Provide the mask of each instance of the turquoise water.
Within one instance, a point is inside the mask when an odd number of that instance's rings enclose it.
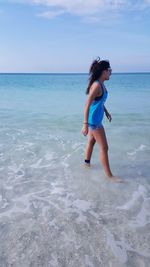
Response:
[[[84,106],[86,99],[85,92],[88,78],[86,74],[40,74],[36,75],[22,74],[0,74],[0,81],[0,223],[0,258],[1,266],[70,266],[110,266],[114,267],[135,266],[149,266],[150,252],[150,163],[150,73],[142,74],[113,74],[110,80],[105,83],[108,91],[106,106],[112,116],[111,124],[105,117],[103,123],[105,128],[109,146],[109,153],[110,163],[113,173],[123,178],[125,182],[124,184],[116,184],[108,182],[104,174],[99,158],[99,147],[95,145],[92,157],[92,164],[90,169],[85,168],[83,164],[85,147],[87,140],[81,133]]]

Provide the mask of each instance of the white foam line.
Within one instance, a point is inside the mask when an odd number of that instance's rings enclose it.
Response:
[[[43,198],[45,199],[42,198],[42,197],[35,197],[37,198],[32,200],[38,200],[36,199],[41,200],[47,203],[52,205],[53,206],[62,213],[65,214],[65,213],[62,209],[58,207],[59,206],[53,203],[53,202],[48,199]]]
[[[127,262],[128,258],[127,251],[132,251],[140,255],[141,256],[142,256],[146,257],[150,259],[150,255],[147,253],[142,252],[134,249],[128,244],[126,243],[124,239],[121,241],[116,241],[114,238],[113,234],[105,227],[105,229],[107,236],[107,242],[108,246],[110,246],[113,253],[119,260],[123,263]]]
[[[24,213],[28,211],[29,213],[29,208],[30,202],[36,200],[37,199],[39,199],[43,201],[47,201],[46,202],[48,201],[44,199],[46,198],[39,197],[37,194],[41,194],[45,193],[45,190],[41,190],[41,191],[32,192],[22,196],[18,197],[14,199],[13,199],[11,204],[14,205],[11,208],[11,209],[4,211],[0,213],[0,218],[3,218],[4,216],[11,217],[13,214],[18,212],[19,213]],[[19,207],[17,206],[18,202],[21,204],[23,204],[25,208]],[[34,197],[34,198],[29,198],[32,196]],[[35,198],[35,196],[36,198],[35,200]]]
[[[52,163],[45,165],[40,165],[42,166],[36,167],[39,169],[52,167]]]
[[[26,147],[30,147],[34,145],[34,143],[28,142],[27,141],[23,143],[27,145]]]
[[[60,187],[56,187],[51,190],[51,194],[56,194],[63,195],[65,191],[64,192],[64,188]]]
[[[23,166],[22,162],[17,168],[17,164],[15,163],[12,164],[12,165],[8,167],[8,169],[14,172],[15,173],[16,173],[21,170],[21,169]]]
[[[113,235],[106,227],[105,231],[106,229],[107,237],[107,244],[110,246],[113,253],[122,263],[125,263],[127,260],[128,259],[125,247],[126,246],[122,243],[121,245],[120,242],[115,240]]]
[[[54,152],[50,153],[46,153],[44,157],[45,157],[45,159],[49,161],[56,160],[58,159],[57,154]]]
[[[6,216],[7,217],[12,217],[12,215],[16,213],[21,213],[19,212],[24,213],[26,213],[28,211],[29,213],[29,199],[28,201],[26,197],[26,200],[24,197],[24,201],[20,201],[22,202],[22,204],[26,203],[26,207],[23,209],[22,207],[18,207],[17,205],[17,201],[16,203],[10,203],[14,205],[11,207],[10,208],[10,209],[0,213],[0,218],[2,218]]]
[[[135,150],[131,152],[127,152],[128,155],[131,156],[135,155],[138,151],[142,151],[147,147],[145,145],[141,144],[137,149],[133,149]]]
[[[61,158],[62,160],[61,161],[61,165],[64,166],[64,170],[65,178],[70,179],[68,178],[72,177],[72,173],[69,169],[69,163],[67,163],[68,158],[72,155],[72,153],[68,153],[66,156],[62,156]]]
[[[84,223],[88,225],[89,228],[90,226],[87,220],[87,216],[85,215],[85,211],[86,212],[90,211],[91,205],[91,203],[87,201],[79,199],[75,199],[74,201],[68,201],[68,200],[67,198],[66,207],[67,211],[70,212],[76,212],[78,215],[77,219],[76,217],[76,222],[80,223],[80,222]]]
[[[146,209],[146,202],[148,202],[149,204],[150,198],[149,200],[148,198],[144,200],[142,207],[140,211],[134,220],[130,223],[128,224],[132,227],[143,227],[150,223],[150,214],[149,210]]]
[[[143,185],[139,185],[138,190],[134,192],[133,192],[131,200],[130,200],[122,206],[117,206],[116,209],[130,210],[129,209],[137,202],[135,201],[141,197],[143,197],[144,199],[146,192],[146,190],[144,186]]]
[[[88,211],[91,207],[91,203],[88,203],[90,202],[83,200],[77,199],[73,202],[73,206],[80,210],[84,212]]]
[[[39,166],[42,161],[42,159],[39,159],[37,162],[31,165],[29,166],[31,167],[36,168],[40,167]]]
[[[41,163],[43,159],[39,159],[37,162],[29,166],[36,169],[39,169],[46,168],[53,167],[51,166],[55,163],[51,161],[49,164],[41,165],[39,164]]]

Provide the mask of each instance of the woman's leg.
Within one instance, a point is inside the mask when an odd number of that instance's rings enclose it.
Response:
[[[86,147],[85,154],[85,158],[86,160],[90,160],[91,158],[94,145],[96,142],[96,141],[93,135],[91,130],[90,129],[89,127],[88,134],[88,141]]]
[[[97,129],[96,129],[93,131],[92,132],[95,139],[98,144],[99,144],[100,148],[100,159],[106,174],[108,177],[113,179],[113,180],[121,182],[122,180],[120,178],[113,176],[113,175],[110,168],[108,154],[108,145],[106,136],[105,131],[103,125],[101,128]]]

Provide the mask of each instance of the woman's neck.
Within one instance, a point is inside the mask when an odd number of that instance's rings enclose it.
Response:
[[[104,83],[105,79],[101,78],[99,78],[100,82],[103,83]]]

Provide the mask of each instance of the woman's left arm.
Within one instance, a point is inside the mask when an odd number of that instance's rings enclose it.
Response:
[[[108,113],[108,111],[105,106],[104,104],[104,112],[107,113]]]
[[[106,108],[104,104],[104,111],[106,116],[111,123],[112,118],[111,115]]]

